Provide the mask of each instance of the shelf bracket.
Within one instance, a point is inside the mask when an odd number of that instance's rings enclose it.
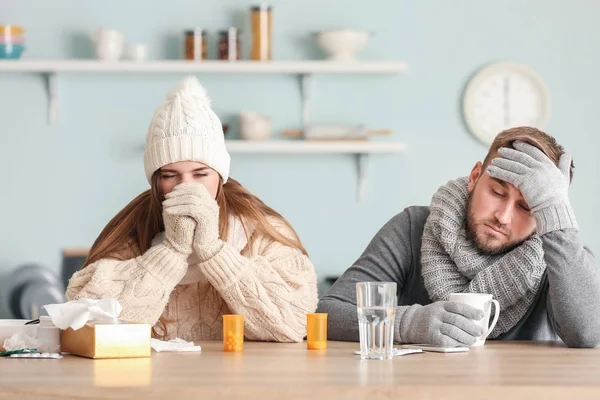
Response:
[[[311,74],[300,74],[301,97],[302,109],[302,122],[303,130],[305,131],[309,129],[310,121],[310,105],[311,91],[310,93],[312,76]]]
[[[49,72],[47,73],[43,73],[48,99],[48,123],[51,125],[56,125],[58,121],[58,116],[57,81],[57,74],[54,72]]]
[[[367,180],[367,168],[368,154],[364,153],[358,153],[354,156],[356,157],[357,173],[358,178],[357,183],[357,199],[359,203],[364,203],[366,198]]]

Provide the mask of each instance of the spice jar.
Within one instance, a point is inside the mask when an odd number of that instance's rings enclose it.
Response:
[[[259,6],[255,6],[251,7],[252,46],[251,51],[251,60],[271,60],[271,37],[272,15],[272,7],[263,3]]]
[[[185,31],[185,60],[202,60],[207,58],[207,50],[206,31],[199,28],[194,29]]]
[[[220,31],[219,34],[218,48],[219,60],[228,60],[232,61],[241,59],[241,53],[240,30],[236,28],[232,27],[227,30]]]

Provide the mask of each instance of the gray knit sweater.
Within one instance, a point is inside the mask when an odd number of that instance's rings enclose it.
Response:
[[[542,238],[545,262],[547,266],[538,291],[527,313],[512,329],[495,338],[499,340],[561,340],[570,347],[593,347],[600,343],[600,278],[593,254],[580,243],[576,230],[566,229],[546,233]],[[392,281],[398,283],[398,302],[394,332],[396,342],[403,343],[400,333],[404,312],[411,306],[416,304],[425,305],[431,302],[423,282],[420,259],[423,230],[429,211],[429,207],[410,207],[394,217],[378,232],[359,259],[343,274],[320,300],[317,312],[328,313],[328,336],[329,340],[358,341],[359,333],[356,305],[356,282],[367,281]]]

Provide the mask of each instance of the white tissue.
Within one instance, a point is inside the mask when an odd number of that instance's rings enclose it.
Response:
[[[165,351],[169,351],[176,352],[174,351],[185,352],[194,352],[201,351],[201,345],[194,346],[194,342],[187,342],[184,340],[179,338],[173,339],[169,341],[164,341],[152,338],[151,341],[151,347],[157,352]]]
[[[24,349],[28,348],[31,349],[38,347],[38,341],[34,338],[23,332],[17,332],[5,340],[3,346],[6,351],[12,351]]]
[[[52,304],[43,306],[52,320],[53,324],[62,330],[70,328],[77,330],[84,326],[88,321],[101,322],[116,323],[121,312],[122,308],[116,299],[109,299],[97,300],[86,299],[82,300],[76,300],[60,304]]]

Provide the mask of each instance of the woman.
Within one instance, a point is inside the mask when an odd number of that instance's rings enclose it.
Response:
[[[305,334],[306,314],[314,312],[317,304],[317,283],[314,268],[296,233],[288,222],[229,176],[230,157],[226,150],[221,122],[212,110],[205,91],[195,78],[189,77],[171,93],[155,113],[147,135],[144,165],[151,189],[138,196],[111,220],[96,240],[82,269],[73,275],[67,289],[67,298],[71,300],[87,298],[117,298],[123,309],[120,318],[127,321],[153,324],[153,336],[167,340],[177,337],[187,340],[221,339],[222,335],[222,315],[232,313],[245,315],[245,336],[251,340],[287,342],[301,342]]]

